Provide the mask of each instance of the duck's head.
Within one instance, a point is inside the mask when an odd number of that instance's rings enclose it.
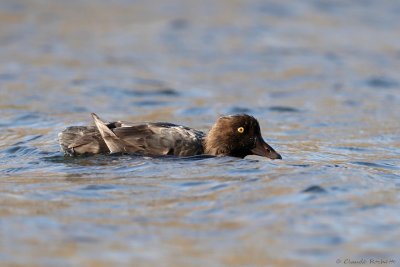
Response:
[[[260,127],[258,121],[252,116],[244,114],[239,114],[237,115],[233,115],[220,117],[210,130],[205,139],[205,153],[212,155],[223,155],[243,158],[248,155],[257,155],[270,158],[271,159],[282,159],[281,155],[279,154],[270,146],[264,141],[261,135]]]

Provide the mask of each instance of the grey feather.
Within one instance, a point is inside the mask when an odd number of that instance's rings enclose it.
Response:
[[[100,134],[95,127],[91,126],[71,126],[62,131],[58,136],[61,148],[64,153],[73,156],[79,154],[90,154],[105,153],[110,152]]]
[[[108,153],[115,153],[119,152],[126,153],[136,153],[151,156],[173,155],[178,156],[187,156],[196,155],[204,153],[203,146],[204,133],[190,128],[169,123],[133,123],[122,121],[107,123],[101,120],[96,114],[92,114],[95,126],[75,126],[69,127],[59,134],[59,140],[62,150],[69,155],[87,154]]]
[[[111,153],[116,153],[120,152],[127,153],[137,153],[142,151],[142,148],[134,143],[127,142],[127,141],[122,138],[118,137],[108,125],[99,118],[96,114],[92,113],[92,116],[94,120],[95,125],[100,133],[110,152]]]

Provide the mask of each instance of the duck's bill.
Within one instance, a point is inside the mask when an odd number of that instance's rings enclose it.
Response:
[[[281,155],[278,153],[260,137],[258,137],[256,143],[256,147],[251,150],[251,152],[255,155],[271,158],[269,159],[282,159]]]

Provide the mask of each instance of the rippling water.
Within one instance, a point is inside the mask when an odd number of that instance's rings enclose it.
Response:
[[[377,260],[388,260],[384,265],[400,266],[400,92],[400,4],[394,1],[127,1],[0,1],[0,266],[341,266],[347,260]],[[64,157],[59,151],[56,134],[67,126],[90,124],[90,112],[96,112],[107,120],[168,121],[207,130],[219,115],[246,112],[259,119],[264,137],[283,157],[281,162],[253,156],[243,159],[226,157],[148,158],[133,156],[99,156],[75,158]]]

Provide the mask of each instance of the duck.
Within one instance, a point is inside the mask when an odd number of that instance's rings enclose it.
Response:
[[[208,133],[184,126],[166,122],[130,122],[124,121],[106,122],[94,113],[91,113],[95,126],[70,126],[58,134],[58,141],[64,154],[70,156],[97,154],[109,154],[120,153],[135,154],[152,157],[169,155],[181,157],[186,157],[199,155],[224,156],[243,158],[249,155],[255,155],[272,159],[282,159],[281,155],[265,142],[261,134],[259,123],[253,116],[246,114],[236,114],[219,117]]]

